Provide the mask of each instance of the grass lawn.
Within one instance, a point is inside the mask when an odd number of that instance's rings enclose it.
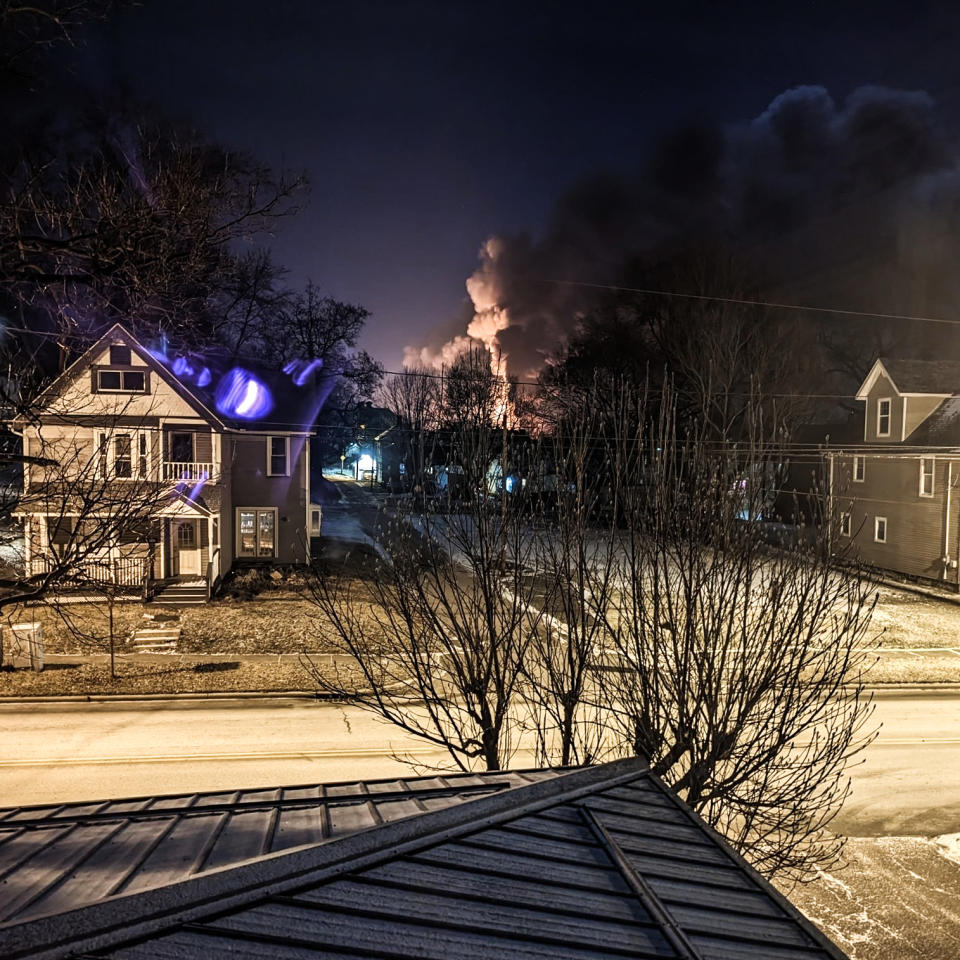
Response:
[[[202,670],[174,655],[157,665],[120,659],[122,680],[111,680],[103,662],[78,665],[55,664],[38,676],[23,670],[0,672],[0,696],[62,694],[312,689],[308,675],[295,663],[242,663],[244,655],[323,653],[332,651],[333,628],[320,611],[301,592],[303,580],[292,582],[251,577],[226,597],[202,606],[177,610],[135,601],[114,604],[115,649],[121,654],[132,650],[126,641],[136,627],[160,625],[148,617],[179,625],[182,631],[176,654],[220,655],[240,658],[229,666],[205,665]],[[960,605],[883,587],[868,642],[881,647],[866,679],[875,684],[914,682],[945,683],[960,681]],[[40,621],[47,654],[94,655],[108,652],[108,608],[104,602],[7,610],[2,621],[6,659],[12,654],[10,623]],[[358,603],[370,607],[366,614],[374,620],[378,611],[362,598],[364,570],[358,567],[354,581]]]

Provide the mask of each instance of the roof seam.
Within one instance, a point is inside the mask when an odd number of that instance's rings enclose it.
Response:
[[[586,802],[580,805],[581,815],[613,863],[629,886],[635,891],[637,898],[654,919],[660,923],[665,937],[679,956],[685,960],[703,960],[702,956],[688,939],[683,931],[640,873],[634,869],[595,813]]]

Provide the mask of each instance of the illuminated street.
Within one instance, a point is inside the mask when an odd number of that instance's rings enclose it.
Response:
[[[443,753],[356,709],[310,701],[237,700],[233,701],[3,705],[0,709],[0,735],[3,739],[1,806],[117,796],[395,776],[410,769],[390,756],[406,752],[429,766],[443,762]],[[901,691],[878,694],[876,718],[884,726],[863,763],[852,770],[853,794],[836,823],[841,831],[854,836],[907,835],[933,836],[960,831],[960,697],[954,689],[935,691]],[[512,765],[530,765],[521,754]]]

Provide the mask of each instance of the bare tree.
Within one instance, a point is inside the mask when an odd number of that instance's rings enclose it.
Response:
[[[502,496],[498,503],[490,494],[491,465],[497,461],[505,476],[522,465],[503,458],[503,431],[490,421],[478,420],[455,431],[448,448],[450,465],[459,469],[461,495],[448,513],[422,509],[422,500],[405,500],[384,531],[385,557],[370,580],[359,583],[328,575],[314,582],[312,597],[334,629],[333,643],[338,653],[350,659],[363,680],[358,687],[352,678],[333,678],[317,668],[312,671],[319,688],[367,709],[419,738],[443,747],[459,769],[503,769],[514,751],[522,704],[517,692],[529,647],[542,621],[533,573],[536,549],[528,529],[521,499]]]
[[[776,448],[762,439],[773,431],[761,422],[760,405],[747,412],[748,439],[741,445],[714,446],[705,433],[678,437],[672,407],[664,404],[652,429],[641,435],[627,430],[617,439],[619,502],[625,521],[620,581],[608,609],[606,642],[618,669],[604,673],[603,698],[620,749],[648,756],[652,768],[763,871],[808,878],[813,866],[833,863],[843,843],[827,829],[848,793],[847,766],[869,741],[870,697],[864,687],[865,655],[861,652],[875,601],[856,567],[837,568],[826,546],[831,518],[822,512],[817,529],[799,529],[778,540],[760,520],[771,499],[772,466],[779,460]]]
[[[617,511],[610,496],[613,465],[603,438],[610,409],[594,401],[607,392],[596,377],[596,392],[589,403],[565,405],[565,415],[549,434],[542,436],[531,453],[531,469],[522,493],[529,507],[528,519],[536,546],[537,581],[542,587],[544,617],[540,629],[533,635],[524,667],[525,680],[519,689],[529,712],[528,730],[536,737],[538,759],[543,763],[564,765],[597,762],[610,748],[604,707],[598,694],[597,672],[603,665],[607,616],[618,569]]]
[[[843,842],[828,830],[848,791],[847,767],[871,738],[863,649],[874,601],[856,566],[837,567],[826,545],[831,518],[824,512],[816,529],[797,529],[787,542],[764,520],[776,491],[777,430],[763,401],[744,408],[739,443],[718,441],[710,424],[678,433],[676,400],[667,383],[652,405],[645,394],[623,383],[617,392],[601,384],[597,395],[617,400],[600,410],[589,396],[549,436],[508,443],[480,418],[453,431],[472,491],[498,480],[499,498],[473,499],[448,516],[403,504],[386,536],[388,559],[362,588],[331,579],[317,582],[315,599],[335,629],[337,650],[352,660],[364,678],[363,689],[316,674],[319,687],[362,705],[404,729],[445,748],[460,767],[500,767],[517,746],[532,748],[542,763],[570,763],[634,753],[648,757],[652,768],[762,870],[802,878],[839,857]],[[510,477],[521,480],[519,496],[505,492]]]
[[[396,416],[397,420],[398,441],[411,487],[417,487],[422,484],[425,471],[436,445],[436,431],[439,425],[439,409],[440,387],[439,379],[428,370],[405,368],[401,373],[391,375],[385,379],[380,389],[380,402]]]

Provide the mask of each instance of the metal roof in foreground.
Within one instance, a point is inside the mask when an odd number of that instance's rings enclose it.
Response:
[[[583,769],[420,778],[225,794],[207,794],[0,811],[0,909],[0,956],[179,958],[223,955],[264,958],[470,958],[578,960],[613,957],[711,958],[715,960],[807,960],[844,956],[636,759]]]

